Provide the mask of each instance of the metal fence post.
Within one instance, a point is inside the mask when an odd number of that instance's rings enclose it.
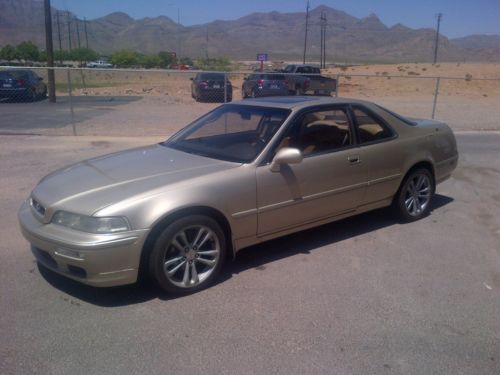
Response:
[[[436,85],[435,87],[433,105],[431,118],[434,119],[435,115],[435,112],[437,103],[437,99],[439,91],[440,81],[440,77],[437,77],[436,81]]]
[[[77,135],[76,130],[74,114],[74,111],[72,97],[72,90],[71,79],[70,70],[71,69],[67,68],[67,74],[68,90],[69,102],[70,106],[71,118],[73,133],[74,137],[75,136]]]
[[[227,76],[225,71],[224,74],[224,103],[227,103]]]
[[[340,74],[337,74],[336,77],[336,84],[335,97],[338,97],[339,95],[340,79]]]

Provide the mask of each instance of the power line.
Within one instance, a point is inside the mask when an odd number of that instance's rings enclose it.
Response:
[[[70,14],[68,10],[66,14],[67,18],[67,22],[68,34],[68,39],[69,49],[70,51],[72,50],[72,46],[71,29],[71,23]]]
[[[88,39],[87,26],[87,21],[85,17],[84,18],[84,29],[86,45],[87,50],[89,47]]]
[[[305,33],[304,43],[303,60],[303,64],[305,64],[306,60],[307,41],[308,30],[309,12],[309,0],[307,1],[306,14]]]
[[[434,56],[434,60],[433,61],[435,65],[437,61],[438,48],[439,40],[439,32],[441,19],[443,14],[442,13],[438,13],[437,16],[437,23],[436,36],[435,43]]]

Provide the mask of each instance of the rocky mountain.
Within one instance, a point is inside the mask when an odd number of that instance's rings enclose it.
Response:
[[[236,20],[211,22],[203,25],[183,26],[164,16],[135,20],[126,14],[118,12],[85,23],[70,13],[53,10],[54,47],[59,47],[57,15],[59,13],[59,26],[63,48],[68,48],[70,33],[72,47],[78,46],[78,33],[80,37],[80,45],[86,46],[85,31],[86,27],[89,46],[106,56],[119,49],[131,49],[146,53],[153,53],[162,50],[176,51],[183,56],[197,57],[204,56],[226,56],[237,59],[254,60],[256,53],[267,52],[273,60],[283,59],[300,60],[302,56],[305,26],[305,16],[304,12],[290,13],[273,12],[267,13],[254,13]],[[431,29],[412,29],[400,24],[387,28],[375,14],[359,19],[341,11],[323,5],[311,10],[307,53],[309,61],[318,61],[320,54],[320,29],[319,18],[322,11],[326,14],[328,21],[326,36],[327,60],[339,62],[384,62],[431,61],[433,56],[435,31]],[[15,44],[25,40],[31,40],[44,48],[43,4],[42,0],[0,0],[0,45]],[[500,36],[473,36],[450,40],[441,34],[438,57],[442,61],[500,61]]]
[[[471,35],[465,37],[452,39],[449,41],[453,44],[461,48],[470,49],[482,49],[486,48],[491,49],[500,49],[500,35]]]

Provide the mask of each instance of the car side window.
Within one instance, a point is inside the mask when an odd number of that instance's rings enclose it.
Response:
[[[347,114],[344,109],[325,110],[309,112],[299,117],[297,121],[293,126],[289,134],[283,138],[277,149],[278,150],[283,147],[291,147],[299,149],[305,157],[327,152],[332,152],[349,146],[353,144],[353,138]]]
[[[360,143],[366,143],[380,140],[385,138],[389,138],[392,136],[392,132],[388,129],[386,125],[363,110],[359,108],[354,108],[353,113],[356,120],[356,124],[359,137]]]

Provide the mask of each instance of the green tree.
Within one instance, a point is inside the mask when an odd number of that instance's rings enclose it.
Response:
[[[173,53],[166,51],[162,51],[158,53],[158,56],[160,60],[160,67],[164,68],[168,68],[168,66],[174,63],[174,57]]]
[[[9,62],[13,60],[17,59],[16,50],[16,48],[11,45],[5,45],[0,51],[0,58],[8,61]]]
[[[161,66],[161,60],[159,56],[155,55],[140,55],[138,61],[139,59],[139,64],[144,67],[149,69]]]
[[[39,56],[39,51],[37,46],[35,45],[30,41],[24,41],[26,42],[22,42],[16,46],[16,50],[17,58],[26,61],[37,61]]]
[[[77,61],[86,61],[84,62],[90,61],[97,60],[99,57],[98,53],[93,50],[89,48],[77,48],[70,51],[68,56],[70,60]]]
[[[57,61],[61,61],[70,60],[70,56],[69,51],[63,50],[57,50],[55,51],[54,52],[54,60]]]
[[[38,55],[38,61],[41,62],[47,62],[47,53],[44,49],[43,51],[40,51]]]
[[[191,58],[187,57],[182,57],[180,60],[180,64],[183,64],[191,66],[193,65],[193,60]]]
[[[114,52],[111,56],[111,63],[114,65],[123,67],[127,67],[135,65],[138,65],[139,61],[139,55],[137,52],[130,50],[122,50]]]

